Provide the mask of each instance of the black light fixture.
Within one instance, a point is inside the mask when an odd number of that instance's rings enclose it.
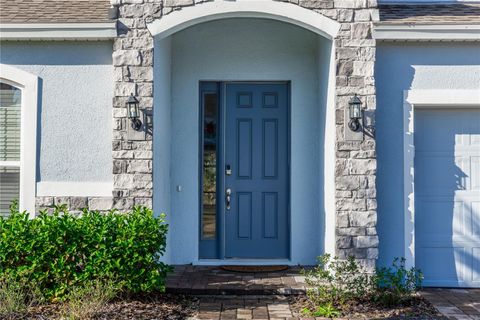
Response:
[[[350,100],[349,105],[349,115],[350,121],[348,125],[351,130],[355,132],[357,132],[361,129],[360,121],[359,121],[362,117],[362,108],[361,110],[362,103],[361,101],[355,93],[355,96]]]
[[[140,120],[139,101],[131,94],[126,103],[128,112],[128,117],[131,121],[131,125],[134,130],[138,131],[142,127],[142,123]]]

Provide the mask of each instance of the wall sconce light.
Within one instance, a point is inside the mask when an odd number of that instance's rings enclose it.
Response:
[[[350,129],[354,132],[360,131],[362,126],[366,133],[373,137],[375,136],[375,129],[373,125],[367,125],[365,122],[365,111],[362,107],[362,102],[359,97],[355,94],[353,98],[349,102],[349,115],[350,121],[348,125]],[[360,120],[362,121],[360,124]]]
[[[128,117],[131,121],[131,125],[134,130],[139,131],[142,126],[142,123],[140,119],[139,105],[139,101],[131,94],[126,103],[128,112]]]
[[[355,132],[359,131],[361,126],[359,121],[362,117],[362,112],[361,107],[362,103],[361,101],[355,93],[355,96],[350,100],[349,105],[349,115],[350,121],[348,125],[350,129],[351,130]]]

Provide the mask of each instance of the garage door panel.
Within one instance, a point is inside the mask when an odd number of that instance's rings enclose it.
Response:
[[[465,248],[461,247],[424,247],[417,251],[417,267],[421,269],[426,280],[435,281],[438,279],[451,282],[460,281],[464,281],[464,270]]]
[[[477,285],[480,284],[480,246],[478,247],[476,247],[472,248],[472,267],[473,265],[472,272],[472,281],[477,282]]]
[[[422,231],[418,236],[419,240],[423,239],[427,240],[432,238],[437,239],[444,237],[444,240],[451,241],[452,239],[452,235],[465,235],[465,214],[463,202],[457,201],[453,201],[453,196],[451,200],[445,200],[421,199],[417,198],[417,206],[418,210],[417,217],[417,223],[423,226]]]
[[[458,190],[465,190],[468,188],[470,181],[470,159],[465,157],[459,157],[445,156],[428,153],[417,153],[415,164],[417,172],[421,172],[421,179],[416,179],[416,185],[419,196],[428,195],[435,195],[439,196],[444,195],[453,195],[454,192]]]
[[[471,181],[470,190],[480,191],[480,156],[472,156],[470,159],[471,163],[470,165],[471,169],[470,180]],[[480,143],[479,146],[474,148],[476,148],[480,150]]]
[[[471,209],[471,216],[472,224],[471,222],[472,230],[472,236],[477,237],[480,241],[480,201],[472,201],[470,205]]]
[[[416,264],[424,273],[426,286],[480,286],[480,109],[459,109],[453,110],[437,109],[415,111],[415,222]]]

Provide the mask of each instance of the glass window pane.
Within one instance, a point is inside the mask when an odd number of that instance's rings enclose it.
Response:
[[[0,161],[20,161],[20,129],[21,121],[20,123],[21,115],[21,90],[6,83],[0,83]]]
[[[203,130],[203,194],[202,199],[203,203],[202,230],[202,239],[215,239],[216,231],[216,198],[217,162],[217,128],[218,106],[218,98],[216,93],[208,93],[203,95],[203,105],[204,109]]]
[[[0,215],[6,216],[10,212],[9,208],[13,200],[18,200],[19,196],[20,184],[20,173],[19,168],[12,167],[2,168],[0,166]]]

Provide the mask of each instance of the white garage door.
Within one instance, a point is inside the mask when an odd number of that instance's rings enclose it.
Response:
[[[425,277],[424,286],[480,287],[480,109],[420,109],[415,112],[415,222],[416,266],[423,271]]]

